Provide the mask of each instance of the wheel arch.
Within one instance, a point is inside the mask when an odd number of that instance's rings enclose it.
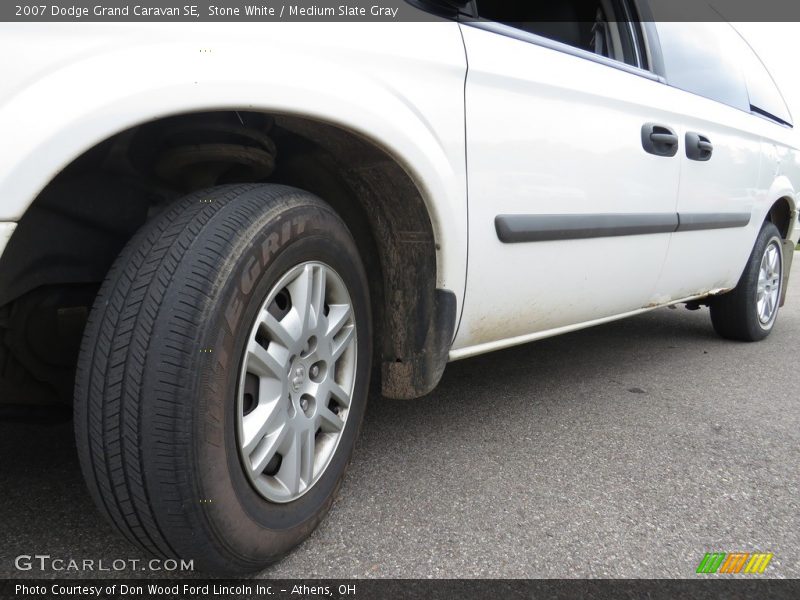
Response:
[[[465,138],[463,115],[463,80],[466,64],[458,24],[415,24],[421,43],[408,45],[408,28],[351,29],[348,40],[335,30],[282,27],[254,40],[237,28],[215,28],[206,45],[198,45],[196,34],[173,28],[169,39],[161,33],[106,26],[93,28],[74,48],[66,47],[63,60],[54,63],[52,53],[40,53],[32,45],[30,60],[43,63],[17,83],[12,76],[8,90],[0,94],[0,129],[16,142],[0,146],[0,221],[18,221],[41,191],[74,160],[107,139],[138,126],[175,115],[213,111],[248,111],[302,118],[336,127],[364,140],[385,152],[411,178],[428,210],[437,250],[437,287],[453,290],[460,306],[465,282],[467,240]],[[253,68],[253,54],[280,55],[264,68]],[[408,68],[409,60],[424,69],[432,83],[425,86],[416,85],[418,70]],[[32,44],[38,39],[20,36],[18,43]],[[452,94],[453,105],[442,101],[442,94]],[[382,57],[381,69],[373,68],[376,57]],[[101,46],[90,51],[90,43]]]
[[[447,252],[457,251],[459,234],[441,223],[458,219],[459,215],[448,215],[445,203],[432,200],[453,193],[453,182],[430,176],[444,157],[402,156],[402,141],[387,142],[332,117],[323,118],[294,111],[269,111],[216,106],[214,110],[168,113],[119,123],[113,133],[104,137],[83,135],[69,144],[74,155],[56,168],[52,155],[49,161],[52,170],[35,185],[28,180],[28,188],[35,189],[0,261],[0,306],[41,286],[67,284],[57,273],[71,273],[73,282],[99,281],[112,260],[113,243],[99,245],[106,254],[90,265],[85,264],[86,248],[69,257],[72,264],[60,266],[43,276],[37,268],[44,262],[41,256],[20,267],[20,261],[42,237],[42,208],[59,223],[70,210],[70,195],[59,195],[59,187],[74,174],[84,174],[89,164],[108,164],[142,127],[154,128],[171,119],[201,115],[265,115],[274,122],[278,157],[275,171],[265,182],[287,183],[313,192],[334,206],[351,228],[369,273],[378,340],[374,347],[381,365],[382,392],[389,397],[410,398],[428,393],[441,377],[455,330],[460,296],[459,282],[446,275]],[[104,202],[100,212],[117,212],[133,223],[146,219],[164,198],[142,199],[149,191],[131,192],[128,206],[124,195],[115,194],[111,206]],[[125,167],[97,174],[102,186],[110,179],[124,191],[139,185]],[[116,235],[120,245],[132,235],[132,227],[109,227],[105,237]],[[87,214],[67,215],[67,220],[85,221]],[[48,228],[46,237],[59,237],[57,229]],[[56,243],[52,251],[71,252]],[[76,133],[83,130],[74,125],[69,129]],[[97,207],[97,197],[87,203]],[[80,226],[71,233],[77,238]]]
[[[765,219],[776,225],[783,239],[789,239],[793,232],[796,215],[794,204],[790,196],[784,195],[772,203]]]

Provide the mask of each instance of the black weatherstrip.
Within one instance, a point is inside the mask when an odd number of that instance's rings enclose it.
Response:
[[[495,226],[498,237],[503,243],[511,243],[579,239],[674,232],[678,226],[678,217],[676,213],[654,213],[650,214],[602,214],[580,215],[498,215],[495,219]]]
[[[495,228],[499,240],[504,243],[536,242],[652,234],[743,227],[750,223],[751,213],[644,213],[638,214],[539,215],[499,215],[495,217]]]
[[[714,229],[745,227],[749,224],[751,217],[751,213],[681,213],[679,216],[679,223],[677,231],[692,231]]]

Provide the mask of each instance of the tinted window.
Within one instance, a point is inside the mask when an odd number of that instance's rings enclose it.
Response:
[[[671,85],[749,112],[750,104],[744,77],[738,56],[741,39],[735,31],[726,23],[658,22],[657,29],[662,51],[667,82]]]
[[[633,37],[636,25],[629,24],[629,7],[621,0],[563,0],[543,2],[533,2],[529,0],[477,0],[477,10],[480,17],[512,26],[570,46],[635,66],[640,66]]]
[[[769,73],[759,58],[746,42],[741,41],[742,64],[749,95],[749,101],[752,109],[778,119],[787,124],[791,124],[791,116],[782,96]]]

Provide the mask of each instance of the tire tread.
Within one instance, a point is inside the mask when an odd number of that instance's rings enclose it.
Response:
[[[191,525],[184,512],[185,490],[181,493],[182,476],[174,469],[189,431],[181,419],[181,403],[174,397],[186,380],[202,308],[212,300],[208,290],[224,261],[225,253],[237,231],[262,212],[265,202],[278,211],[292,201],[289,187],[240,184],[196,192],[175,203],[145,226],[127,245],[110,270],[100,290],[87,323],[77,366],[75,394],[75,431],[80,462],[90,493],[105,517],[128,539],[158,557],[178,557],[171,540],[192,538]],[[147,429],[154,438],[158,465],[155,470],[165,510],[155,513],[143,462],[142,388],[152,332],[179,265],[209,221],[235,200],[235,209],[225,211],[224,219],[215,221],[216,234],[201,248],[195,249],[197,256],[191,279],[186,284],[187,293],[179,294],[171,325],[160,344],[163,358],[157,370],[157,390],[152,421]]]

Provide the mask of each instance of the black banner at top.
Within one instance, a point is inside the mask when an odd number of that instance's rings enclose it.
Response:
[[[269,22],[415,22],[444,19],[479,20],[482,14],[490,14],[494,20],[508,23],[546,21],[594,21],[599,0],[235,0],[1,0],[0,5],[0,21],[10,22]],[[616,6],[615,20],[664,21],[750,21],[773,22],[800,21],[800,2],[794,0],[615,0],[611,3]]]

